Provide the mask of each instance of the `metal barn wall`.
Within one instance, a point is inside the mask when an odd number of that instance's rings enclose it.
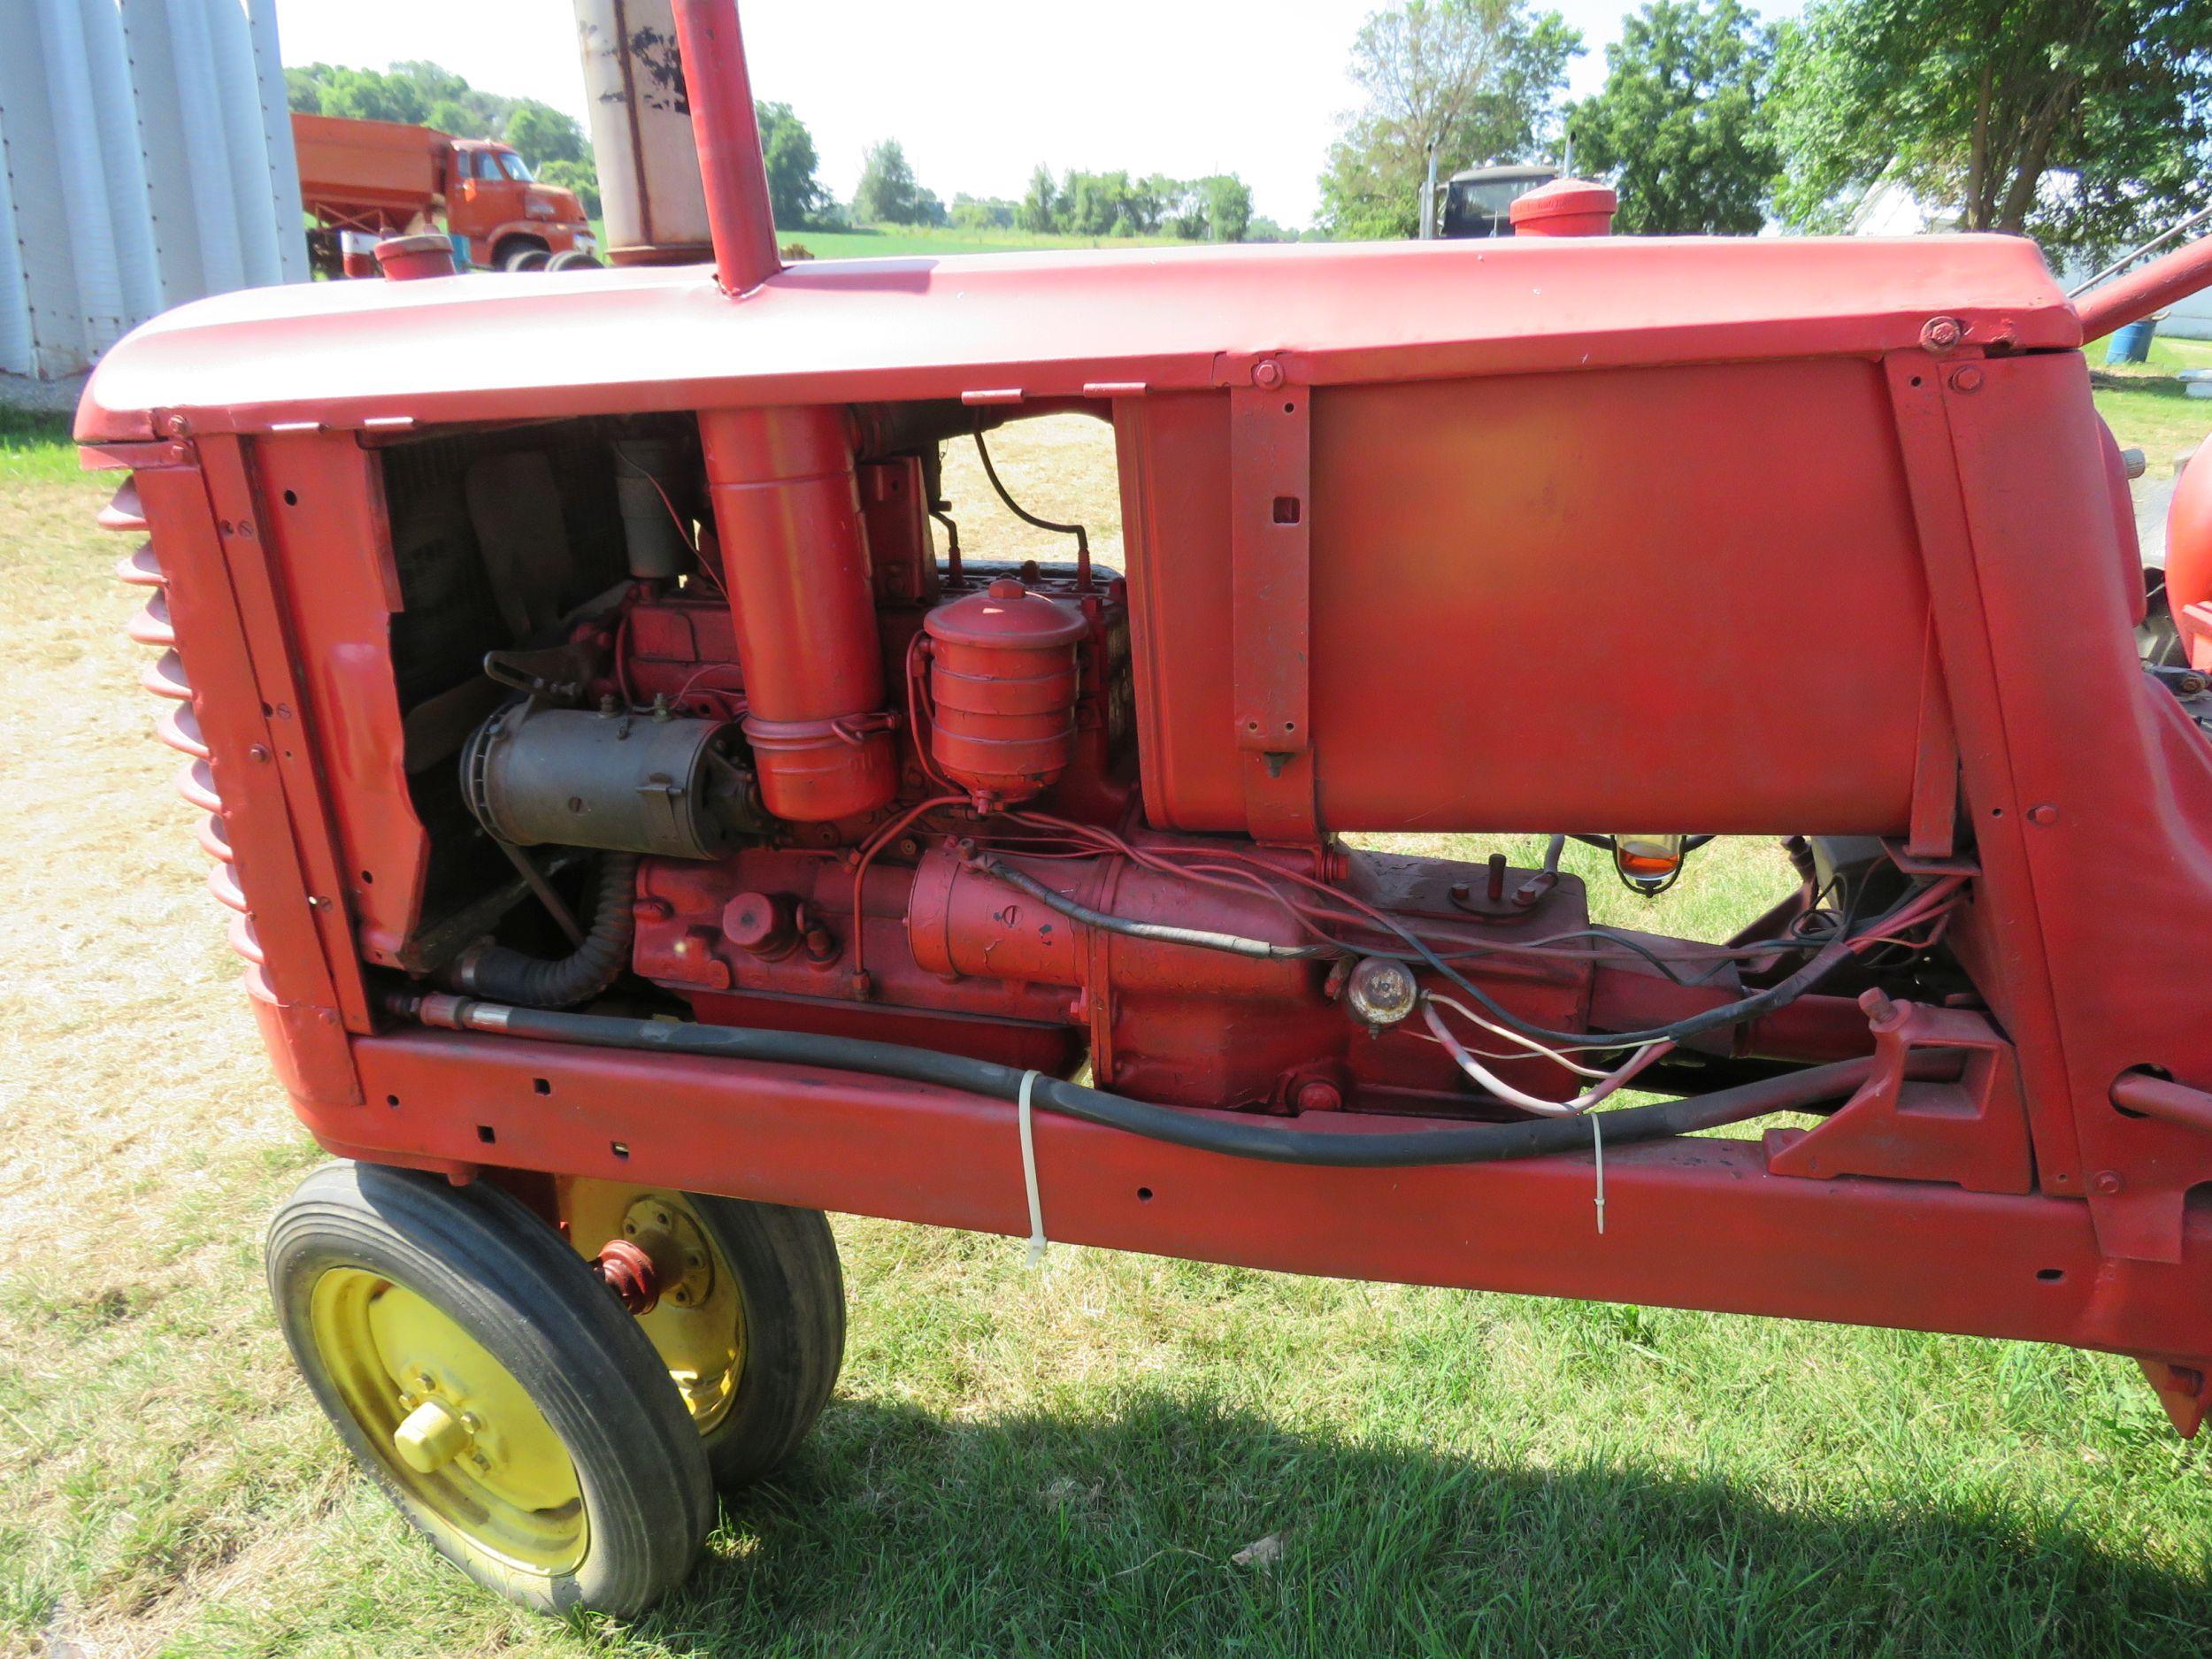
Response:
[[[0,0],[0,371],[50,378],[83,370],[134,324],[179,303],[227,290],[309,277],[273,0]]]

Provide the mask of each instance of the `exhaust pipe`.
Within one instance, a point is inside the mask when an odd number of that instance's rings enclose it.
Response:
[[[780,270],[764,158],[734,0],[674,0],[673,12],[719,285],[731,296],[742,296]]]

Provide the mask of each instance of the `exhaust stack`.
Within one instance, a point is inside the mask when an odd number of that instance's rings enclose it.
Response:
[[[675,0],[673,11],[718,280],[727,293],[741,296],[780,270],[762,150],[734,0]]]

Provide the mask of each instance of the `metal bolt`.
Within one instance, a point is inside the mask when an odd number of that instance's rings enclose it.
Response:
[[[1955,390],[1962,394],[1970,394],[1978,390],[1983,385],[1984,378],[1982,372],[1978,368],[1968,366],[1958,370],[1952,378],[1952,385]]]
[[[271,752],[265,745],[256,744],[250,747],[249,753],[250,758],[257,763],[267,763],[271,757]]]
[[[2055,804],[2042,803],[2032,807],[2027,815],[2031,822],[2039,826],[2048,826],[2057,821],[2060,815],[2059,810]]]
[[[1900,1011],[1893,1000],[1878,987],[1870,987],[1861,995],[1858,1000],[1859,1006],[1868,1017],[1871,1025],[1877,1029],[1886,1028],[1900,1019]]]
[[[1310,1079],[1301,1084],[1295,1092],[1294,1103],[1300,1111],[1323,1111],[1337,1110],[1341,1104],[1341,1093],[1333,1083],[1322,1079]]]
[[[694,1250],[687,1252],[686,1259],[687,1265],[693,1268],[699,1268],[704,1266],[704,1258],[702,1252]]]
[[[1965,337],[1966,328],[1957,319],[1947,316],[1939,316],[1930,319],[1921,330],[1921,342],[1925,349],[1934,352],[1947,351],[1956,347]]]
[[[2124,1178],[2115,1171],[2101,1171],[2094,1175],[2092,1184],[2093,1191],[2101,1195],[2110,1196],[2118,1194],[2124,1190],[2125,1184]]]
[[[1280,365],[1274,359],[1262,359],[1253,367],[1252,377],[1254,384],[1263,389],[1272,389],[1281,385],[1284,376]]]

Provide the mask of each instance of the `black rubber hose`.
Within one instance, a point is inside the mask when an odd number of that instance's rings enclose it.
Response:
[[[1589,1118],[1553,1118],[1407,1132],[1347,1133],[1285,1127],[1274,1119],[1209,1115],[1144,1102],[1040,1074],[1033,1086],[1033,1106],[1161,1141],[1232,1156],[1327,1167],[1395,1167],[1505,1161],[1582,1151],[1593,1144]],[[794,1032],[558,1013],[403,994],[392,1001],[395,1012],[440,1025],[555,1042],[824,1068],[893,1078],[1009,1101],[1018,1100],[1025,1072],[1018,1068],[901,1045]],[[1870,1057],[1814,1067],[1686,1099],[1603,1112],[1601,1137],[1608,1146],[1647,1141],[1843,1099],[1867,1079],[1876,1063]]]
[[[975,866],[989,876],[1019,890],[1062,915],[1107,932],[1150,941],[1176,944],[1262,959],[1307,959],[1357,955],[1348,948],[1325,944],[1287,945],[1238,935],[1125,918],[1091,909],[995,858],[987,856],[977,859]]]
[[[610,852],[599,859],[593,914],[584,938],[573,953],[557,958],[541,958],[495,943],[472,948],[460,957],[449,979],[457,988],[496,1001],[543,1009],[567,1007],[603,992],[629,963],[634,930],[634,886],[639,857],[636,854]]]
[[[982,435],[986,426],[979,419],[973,428],[973,439],[986,477],[1002,504],[1018,519],[1034,527],[1058,534],[1072,535],[1076,541],[1079,584],[1087,589],[1090,580],[1090,558],[1087,528],[1079,524],[1052,521],[1029,511],[1015,501],[999,478]]]

